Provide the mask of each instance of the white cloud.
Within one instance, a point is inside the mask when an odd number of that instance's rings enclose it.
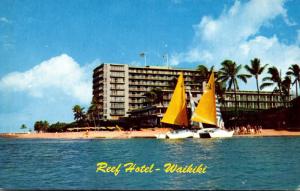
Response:
[[[5,17],[0,17],[0,22],[6,23],[10,23],[12,21],[10,21]]]
[[[91,78],[92,74],[91,68],[86,67],[82,67],[72,58],[65,54],[61,55],[42,62],[29,70],[24,72],[16,72],[10,73],[6,75],[0,79],[0,87],[5,91],[9,90],[16,91],[26,92],[33,97],[53,99],[60,99],[61,96],[68,97],[71,99],[75,99],[81,103],[87,104],[91,101],[92,93],[92,83]]]
[[[296,24],[290,21],[289,21],[283,0],[272,1],[264,0],[254,0],[247,2],[242,2],[236,1],[232,7],[228,10],[224,10],[218,18],[213,18],[209,16],[202,17],[200,23],[194,26],[195,34],[193,42],[188,50],[184,52],[173,54],[171,60],[172,64],[175,65],[182,63],[203,63],[209,66],[214,65],[218,66],[224,59],[231,59],[240,64],[247,64],[255,57],[261,58],[262,62],[277,66],[285,72],[288,65],[300,62],[300,50],[299,45],[300,33],[298,30],[298,43],[288,45],[280,41],[275,33],[272,37],[261,36],[259,33],[262,27],[270,27],[270,24],[275,18],[280,17],[286,22],[287,26]]]
[[[135,66],[139,67],[143,65],[139,62],[137,61],[133,61],[128,64],[131,66]]]
[[[299,46],[300,44],[300,30],[297,30],[297,35],[296,42]]]

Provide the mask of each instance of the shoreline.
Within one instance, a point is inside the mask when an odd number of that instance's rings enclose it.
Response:
[[[149,129],[143,129],[140,131],[89,131],[88,134],[84,131],[78,132],[72,132],[50,133],[0,133],[0,138],[5,138],[28,139],[120,139],[143,138],[156,138],[155,134],[165,133],[169,131],[169,128],[153,128]],[[270,137],[291,136],[300,136],[300,131],[274,130],[276,129],[263,129],[260,134],[249,134],[235,135],[232,137]]]

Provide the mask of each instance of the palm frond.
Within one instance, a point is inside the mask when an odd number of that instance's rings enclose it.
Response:
[[[231,90],[232,88],[233,82],[234,81],[230,80],[229,79],[228,86],[227,90]]]
[[[234,79],[235,87],[236,85],[236,90],[239,90],[239,86],[236,79],[235,81]]]
[[[274,85],[274,83],[264,83],[260,86],[260,90],[264,89],[265,87],[269,87]]]
[[[247,83],[247,78],[251,77],[247,75],[238,75],[237,78],[240,79],[245,83]]]
[[[242,65],[238,65],[235,70],[236,75],[240,70],[242,67]]]
[[[265,64],[264,66],[259,69],[258,73],[259,75],[262,74],[262,73],[266,68],[268,65],[269,64]]]
[[[245,68],[250,74],[255,75],[255,73],[253,69],[251,68],[249,67],[251,66],[245,65]]]
[[[272,81],[272,78],[270,77],[265,77],[261,80],[264,81]]]

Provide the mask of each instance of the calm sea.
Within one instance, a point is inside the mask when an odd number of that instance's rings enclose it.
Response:
[[[268,138],[235,138],[219,140],[201,139],[171,140],[141,139],[119,140],[32,140],[0,139],[0,188],[13,189],[17,188],[34,189],[83,189],[165,189],[300,189],[300,138],[290,137],[272,137]],[[150,174],[126,173],[122,171],[116,176],[111,173],[104,173],[96,172],[96,163],[104,161],[114,165],[121,163],[134,162],[140,165],[154,163],[156,168],[161,168],[161,171],[156,171]],[[168,174],[163,171],[163,165],[168,162],[185,165],[193,163],[195,165],[202,163],[207,166],[206,174]]]

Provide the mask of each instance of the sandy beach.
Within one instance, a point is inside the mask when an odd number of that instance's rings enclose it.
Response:
[[[152,129],[143,129],[140,131],[89,131],[88,133],[84,132],[74,132],[52,133],[29,133],[31,134],[23,133],[6,133],[0,134],[0,137],[7,138],[13,138],[36,139],[93,139],[98,138],[117,139],[140,138],[155,138],[155,134],[164,133],[168,132],[171,129],[165,128],[154,128]],[[275,130],[273,129],[263,129],[260,134],[253,134],[235,135],[233,136],[240,137],[258,137],[279,136],[300,136],[300,131]]]
[[[291,131],[283,130],[267,129],[262,129],[262,132],[259,134],[250,134],[236,135],[233,136],[245,137],[258,136],[264,137],[273,136],[300,136],[300,131]]]
[[[89,139],[100,138],[117,139],[138,138],[155,138],[155,134],[164,133],[170,130],[167,128],[154,128],[152,129],[141,129],[141,131],[89,131],[87,134],[85,131],[77,132],[73,132],[51,133],[29,133],[31,134],[23,133],[12,133],[0,134],[0,137],[11,138],[18,138],[39,139]]]

